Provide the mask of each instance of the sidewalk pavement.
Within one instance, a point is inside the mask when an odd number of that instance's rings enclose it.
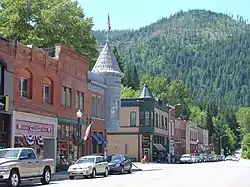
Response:
[[[133,162],[133,172],[142,171],[156,170],[161,169],[167,166],[166,165],[166,164],[151,163],[147,163],[143,164],[139,162]],[[60,172],[56,172],[52,177],[52,181],[68,180],[66,179],[68,179],[68,175],[66,171],[62,171]]]

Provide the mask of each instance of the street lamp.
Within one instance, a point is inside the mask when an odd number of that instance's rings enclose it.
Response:
[[[80,155],[80,147],[81,133],[81,129],[80,120],[82,116],[82,113],[80,109],[79,109],[76,114],[78,121],[78,125],[77,123],[78,127],[77,129],[78,131],[78,137],[77,152],[77,159],[79,159]]]
[[[197,155],[199,152],[199,140],[197,139],[196,143],[197,141]]]
[[[221,136],[220,137],[220,152],[222,156],[222,141],[223,137],[228,136],[225,134]]]

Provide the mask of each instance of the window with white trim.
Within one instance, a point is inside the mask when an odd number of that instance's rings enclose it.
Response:
[[[23,97],[28,98],[28,79],[23,77],[20,77],[19,84],[19,88],[20,96]]]
[[[47,85],[43,85],[43,103],[50,104],[51,104],[51,87]]]

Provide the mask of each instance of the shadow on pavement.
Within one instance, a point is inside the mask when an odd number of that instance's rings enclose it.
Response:
[[[146,170],[141,170],[144,171],[159,171],[164,169],[144,169]]]

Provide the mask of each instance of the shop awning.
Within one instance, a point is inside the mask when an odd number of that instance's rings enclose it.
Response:
[[[154,143],[153,146],[159,151],[161,151],[159,145],[159,144]]]
[[[154,143],[153,146],[159,151],[166,151],[166,149],[161,145],[163,144],[158,144]]]
[[[102,141],[101,141],[96,133],[93,133],[92,136],[92,143],[95,144],[102,144]]]
[[[162,144],[158,144],[160,149],[162,150],[160,151],[166,151],[166,149]]]
[[[102,136],[104,135],[98,134],[98,138],[102,141],[102,144],[107,144],[108,143],[106,139],[105,141],[105,138]]]

